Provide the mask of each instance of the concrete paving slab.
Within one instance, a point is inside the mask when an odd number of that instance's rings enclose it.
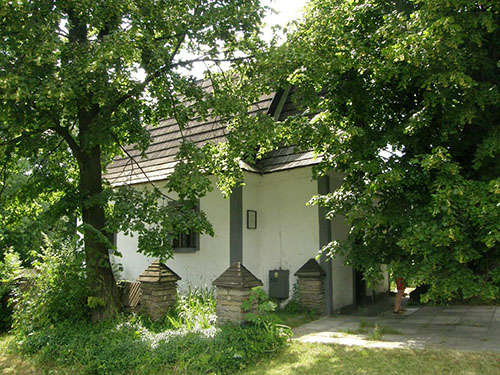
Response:
[[[468,327],[469,327],[488,328],[490,326],[491,322],[486,321],[480,322],[482,321],[473,320],[475,321],[465,320],[461,320],[460,323],[461,326]]]
[[[443,307],[443,311],[448,311],[452,310],[457,311],[469,311],[471,308],[471,306],[453,305],[449,305],[451,306],[447,306]]]
[[[432,319],[432,324],[452,325],[458,324],[461,320],[461,316],[437,316]]]
[[[500,337],[500,321],[492,321],[489,327],[490,331],[496,331]]]
[[[419,318],[415,317],[415,318],[401,320],[405,323],[403,324],[416,325],[423,325],[421,326],[429,325],[431,324],[432,318]]]
[[[490,320],[492,319],[494,315],[493,312],[481,313],[477,313],[473,314],[469,312],[467,312],[465,318],[473,320],[475,319],[480,320]]]
[[[376,317],[366,317],[339,315],[334,318],[326,317],[294,329],[295,339],[304,342],[313,342],[334,343],[346,345],[357,345],[367,347],[400,348],[449,348],[467,351],[485,351],[500,352],[500,307],[480,307],[468,306],[462,307],[450,306],[445,308],[441,307],[434,307],[412,308],[412,314],[394,314],[385,312]],[[369,340],[375,325],[384,333],[384,329],[389,333],[382,336],[382,341],[373,341]],[[360,330],[361,324],[366,333],[362,334]],[[347,333],[350,329],[352,334]]]
[[[449,311],[443,311],[442,314],[444,316],[456,316],[461,317],[465,314],[464,313],[463,311],[456,311],[453,310]]]
[[[429,315],[434,316],[437,314],[441,313],[444,309],[444,307],[426,306],[428,307],[423,307],[419,308],[417,312],[415,312],[419,315]]]
[[[488,312],[492,312],[496,310],[498,308],[495,306],[476,306],[470,309],[471,312],[474,313]]]
[[[489,331],[489,327],[485,326],[475,326],[459,325],[461,326],[456,326],[454,329],[455,332],[459,332],[465,334],[463,335],[478,334],[483,334]]]
[[[496,321],[500,321],[500,308],[497,308],[494,313],[493,315],[493,319]]]

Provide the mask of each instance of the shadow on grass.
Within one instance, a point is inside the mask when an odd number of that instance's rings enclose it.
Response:
[[[22,345],[11,355],[5,353],[1,370],[9,368],[10,374],[37,373],[115,375],[200,374],[233,374],[245,366],[267,356],[282,347],[287,336],[268,328],[250,325],[246,326],[226,325],[220,327],[197,331],[189,331],[184,329],[155,332],[143,325],[140,319],[135,319],[93,324],[81,322],[72,324],[66,323],[29,336],[23,339]],[[30,365],[25,372],[18,360]],[[67,367],[75,371],[64,372]],[[3,346],[8,347],[8,341]]]
[[[336,345],[295,343],[271,360],[242,372],[241,375],[276,374],[288,374],[293,375],[306,374],[310,375],[329,374],[398,375],[403,373],[407,375],[432,375],[436,374],[453,375],[461,374],[476,375],[500,375],[500,354],[486,353],[471,353],[452,350],[434,350],[382,349],[371,349]]]

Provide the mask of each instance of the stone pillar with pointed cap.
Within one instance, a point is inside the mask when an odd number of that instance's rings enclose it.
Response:
[[[325,302],[325,288],[324,281],[326,273],[316,261],[314,258],[310,258],[295,274],[298,279],[298,284],[299,302],[304,308],[313,310],[322,316],[326,311]]]
[[[141,285],[141,291],[142,293],[140,303],[143,311],[153,320],[157,320],[164,316],[170,307],[174,306],[177,295],[177,281],[181,279],[179,276],[164,264],[159,261],[155,261],[137,278]]]
[[[245,320],[245,314],[249,311],[243,311],[241,307],[243,301],[248,300],[252,287],[261,286],[264,284],[246,268],[240,262],[236,262],[220,275],[212,284],[216,287],[217,293],[217,299],[216,310],[218,323],[233,322],[241,325]]]

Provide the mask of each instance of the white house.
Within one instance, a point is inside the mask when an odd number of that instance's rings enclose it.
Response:
[[[269,291],[269,270],[289,270],[289,286],[291,295],[296,280],[294,273],[311,258],[317,257],[319,249],[332,240],[343,239],[349,229],[341,216],[327,222],[321,208],[305,204],[316,194],[334,191],[342,182],[342,176],[334,171],[318,180],[313,180],[311,167],[318,162],[310,152],[295,152],[290,146],[270,153],[257,165],[245,169],[245,186],[235,189],[229,200],[224,198],[216,188],[200,201],[200,208],[206,213],[214,228],[215,236],[196,236],[184,238],[179,243],[173,258],[167,261],[167,265],[181,277],[180,287],[210,287],[212,282],[233,263],[239,261],[263,282],[265,291]],[[140,168],[128,157],[118,158],[108,167],[107,178],[115,187],[125,184],[140,186],[153,181],[161,187],[161,181],[167,179],[175,164],[175,157],[181,136],[174,119],[170,119],[152,130],[153,141],[146,153],[148,159],[137,159]],[[323,256],[319,262],[326,272],[325,287],[325,309],[327,313],[354,306],[369,297],[388,290],[387,278],[376,290],[367,290],[359,274],[350,267],[344,265],[344,259],[339,257],[327,262]],[[123,265],[122,279],[135,280],[153,260],[137,252],[137,238],[129,237],[119,233],[115,244],[124,257],[115,260]],[[254,107],[254,111],[263,111],[281,120],[295,111],[288,90],[265,96]],[[224,141],[224,126],[216,121],[198,122],[194,121],[182,135],[197,143]],[[138,152],[131,150],[132,156],[139,158]]]

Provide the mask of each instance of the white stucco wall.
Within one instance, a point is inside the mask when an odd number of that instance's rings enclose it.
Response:
[[[345,265],[345,257],[339,255],[332,259],[332,283],[333,305],[333,309],[337,310],[342,307],[350,305],[354,303],[354,271],[352,267]],[[346,239],[349,231],[349,228],[343,216],[338,216],[332,219],[331,224],[332,241],[340,241]],[[332,171],[328,174],[330,178],[330,191],[333,192],[341,186],[343,178],[341,174]]]
[[[275,269],[290,270],[290,294],[292,294],[294,284],[296,280],[294,273],[308,260],[317,255],[319,248],[319,238],[318,207],[305,205],[317,191],[317,182],[312,180],[311,168],[300,168],[264,175],[246,173],[243,194],[244,227],[243,232],[243,264],[264,283],[264,289],[268,291],[269,279],[269,271]],[[257,210],[258,225],[256,230],[247,229],[246,220],[246,210]]]
[[[269,282],[269,271],[275,269],[289,270],[290,277],[289,284],[291,297],[296,279],[294,274],[306,261],[317,256],[319,249],[318,206],[308,206],[307,202],[317,193],[318,185],[316,180],[312,180],[311,168],[298,168],[290,170],[263,175],[245,172],[245,184],[243,188],[243,264],[264,283],[264,289],[268,292]],[[167,265],[183,278],[179,284],[182,290],[188,286],[211,287],[211,282],[229,266],[229,218],[229,199],[224,199],[216,188],[200,201],[200,208],[205,211],[214,228],[215,237],[200,236],[200,250],[194,253],[175,253],[173,258],[167,261]],[[137,238],[124,236],[121,232],[117,237],[117,247],[124,257],[115,259],[124,266],[122,279],[135,280],[153,260],[137,252]],[[353,303],[353,269],[344,265],[344,258],[338,257],[331,261],[333,286],[332,290],[333,306],[335,310]],[[331,222],[332,240],[340,240],[347,236],[348,228],[343,218],[337,217]],[[257,210],[257,229],[247,229],[247,210]],[[339,187],[342,180],[340,175],[331,173],[331,189]]]
[[[383,265],[381,268],[383,273],[383,279],[378,282],[378,283],[373,290],[376,295],[382,293],[388,292],[389,290],[389,275],[387,271],[386,270],[386,266]]]
[[[215,189],[200,201],[200,209],[206,212],[213,226],[215,233],[214,237],[200,235],[200,250],[193,253],[174,253],[174,257],[165,263],[183,279],[179,283],[179,287],[184,290],[189,286],[193,286],[205,288],[210,288],[212,281],[224,271],[229,265],[229,199],[224,199],[219,190]],[[137,252],[137,237],[128,237],[119,232],[117,236],[117,247],[124,257],[115,259],[124,266],[124,270],[121,277],[128,280],[135,280],[153,260]],[[161,186],[161,182],[157,184]]]
[[[339,255],[330,261],[332,262],[332,283],[333,305],[333,309],[337,310],[342,307],[350,305],[354,303],[354,271],[352,267],[345,265],[345,257]],[[348,228],[343,218],[344,217],[336,217],[331,221],[332,229],[332,240],[342,240],[347,236]]]
[[[354,281],[354,269],[349,266],[345,266],[345,256],[337,256],[333,261],[332,267],[333,287],[333,298],[334,310],[354,303],[355,286]],[[337,216],[332,221],[332,241],[338,241],[345,240],[349,232],[349,227],[342,216]],[[374,289],[367,287],[366,296],[371,296],[388,291],[388,275],[385,271],[385,267],[383,267],[383,275],[384,279],[377,284]],[[342,174],[332,171],[327,174],[330,176],[330,190],[333,192],[341,186],[344,177]]]

